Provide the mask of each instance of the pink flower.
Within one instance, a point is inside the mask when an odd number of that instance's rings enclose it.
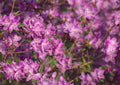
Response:
[[[82,80],[85,80],[86,79],[85,75],[86,76],[84,72],[82,72],[80,77],[78,77]]]
[[[5,41],[0,40],[0,52],[5,55],[7,50],[7,47]]]
[[[72,83],[70,83],[65,80],[61,75],[57,85],[75,85]]]
[[[45,31],[45,36],[47,37],[51,37],[55,35],[55,31],[56,31],[54,26],[52,24],[48,24],[47,27],[47,29]]]
[[[103,68],[96,68],[92,73],[91,71],[91,76],[97,81],[101,80],[99,79],[104,79],[104,70],[101,69]]]
[[[118,43],[116,38],[112,38],[108,37],[105,43],[106,47],[105,52],[106,50],[106,56],[105,61],[107,62],[111,61],[111,62],[115,63],[115,58],[117,55],[118,47]]]
[[[90,85],[88,84],[92,85],[96,85],[96,84],[93,78],[88,74],[86,76],[86,85]]]
[[[36,73],[39,66],[39,63],[35,62],[34,62],[31,60],[25,59],[25,60],[20,62],[20,65],[24,66],[23,67],[23,69],[22,69],[24,73],[28,73],[33,74],[35,71]]]
[[[13,79],[14,72],[13,67],[12,69],[10,65],[5,65],[7,66],[4,66],[3,70],[4,70],[6,78],[9,79],[11,76]]]
[[[39,80],[40,79],[42,75],[39,73],[35,73],[37,74],[29,74],[27,78],[26,77],[26,81],[33,80],[31,79],[35,80]]]
[[[13,30],[17,30],[18,32],[19,28],[18,27],[19,23],[18,22],[13,22],[10,26],[9,28],[10,34]]]
[[[14,36],[9,36],[7,42],[8,46],[11,46],[12,44],[17,47],[19,46],[18,40],[19,42],[21,39],[21,37],[17,35],[12,35]]]
[[[21,69],[20,69],[16,71],[14,75],[14,79],[17,79],[15,80],[20,81],[20,79],[24,77],[25,76],[23,72],[22,73]]]
[[[20,25],[19,21],[19,17],[17,20],[16,17],[11,13],[10,12],[9,16],[4,15],[3,19],[2,17],[2,22],[0,23],[4,26],[3,30],[9,30],[10,34],[13,30],[18,30],[16,31],[20,30],[18,28],[19,23]]]
[[[74,20],[70,22],[66,22],[64,28],[65,28],[64,31],[65,33],[69,33],[69,34],[71,38],[76,38],[76,39],[80,38],[80,34],[84,33],[82,31],[82,27],[81,27],[79,22],[75,20]]]
[[[91,45],[96,49],[99,48],[100,45],[102,41],[99,37],[93,37],[89,43]]]
[[[45,28],[43,20],[43,18],[38,15],[34,15],[36,16],[29,16],[24,19],[24,22],[23,22],[26,27],[22,28],[26,31],[29,32],[29,36],[35,37],[36,36],[40,36],[41,37],[44,33]],[[26,36],[28,36],[27,34]]]

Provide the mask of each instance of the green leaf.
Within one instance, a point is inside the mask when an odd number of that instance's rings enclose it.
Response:
[[[24,24],[19,24],[18,27],[22,27],[23,25]]]
[[[55,65],[59,64],[58,63],[58,62],[54,60],[53,63]]]
[[[36,2],[39,2],[39,0],[36,0]]]
[[[36,52],[33,52],[34,59],[36,60],[37,59],[37,55]]]
[[[89,49],[93,47],[89,45],[88,46]]]
[[[86,35],[90,32],[87,31],[85,31],[84,34]]]
[[[39,61],[41,64],[43,62],[40,58]]]
[[[77,10],[79,8],[75,7],[74,6],[73,10]]]
[[[54,38],[62,38],[62,35],[55,35]]]
[[[104,79],[101,79],[100,82],[104,82]]]
[[[6,30],[7,34],[9,31],[10,30]]]
[[[6,80],[3,79],[2,81],[2,85],[5,85],[7,83]]]
[[[16,62],[20,61],[19,60],[19,59],[16,55],[14,58],[15,63]]]
[[[80,80],[79,79],[74,81],[74,85],[80,85]]]
[[[85,24],[83,23],[81,25],[83,29],[85,26]]]
[[[59,79],[59,76],[56,76],[56,81],[60,80]]]
[[[58,63],[56,60],[50,59],[49,63],[50,61],[50,65],[55,65],[55,67]]]
[[[85,64],[86,60],[83,58],[84,59],[82,59]]]
[[[9,83],[12,83],[12,78],[10,78],[9,81]]]
[[[88,73],[92,71],[90,70],[92,70],[90,65],[87,65],[87,69],[86,72],[88,72]]]
[[[73,42],[69,41],[67,41],[66,40],[65,45],[67,48],[68,49],[72,46]]]
[[[65,73],[65,71],[62,76],[65,77],[66,76]]]
[[[3,56],[0,52],[0,60],[3,60],[4,58],[4,54]]]
[[[37,81],[35,80],[30,80],[34,83],[37,83]]]
[[[67,11],[67,7],[62,7],[62,11],[65,12],[63,11]]]
[[[52,41],[50,37],[48,37],[49,42],[52,43]]]
[[[1,72],[0,75],[1,78],[4,76]]]
[[[83,17],[81,17],[77,20],[82,21],[83,19]]]
[[[114,76],[116,75],[112,72],[110,72],[111,77],[112,76]]]
[[[25,40],[29,43],[32,41],[30,40]]]
[[[10,58],[6,60],[6,63],[10,64],[11,62],[12,64],[12,59]]]

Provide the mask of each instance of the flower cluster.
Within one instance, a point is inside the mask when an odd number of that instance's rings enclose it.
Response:
[[[0,21],[2,21],[0,23],[3,27],[3,30],[8,30],[10,33],[14,30],[18,31],[20,29],[18,27],[19,23],[19,19],[21,18],[16,19],[16,18],[12,13],[10,14],[8,15],[10,16],[5,15],[2,17]]]
[[[25,77],[25,75],[29,76],[25,79],[28,81],[29,79],[30,81],[30,76],[32,80],[33,78],[34,80],[36,76],[40,77],[37,75],[41,75],[39,73],[35,74],[36,73],[39,66],[39,63],[35,62],[34,62],[31,60],[28,61],[26,58],[24,61],[20,61],[18,65],[16,62],[12,61],[12,63],[11,64],[3,63],[2,67],[3,65],[3,69],[7,79],[12,78],[14,80],[15,79],[19,81],[20,79]],[[32,76],[33,75],[35,76]]]
[[[25,85],[29,84],[38,85],[103,85],[112,84],[119,85],[120,73],[120,63],[119,65],[120,59],[120,0],[0,0],[0,85],[8,85],[6,84],[13,85],[20,84],[20,85],[24,84]]]
[[[104,79],[104,70],[103,70],[100,68],[96,68],[94,71],[89,74],[85,75],[84,71],[83,73],[82,71],[80,78],[82,80],[81,85],[87,85],[91,84],[92,85],[96,85],[95,81],[97,81],[97,83],[100,79]]]

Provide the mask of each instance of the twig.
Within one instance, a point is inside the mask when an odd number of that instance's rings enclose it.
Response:
[[[71,53],[77,41],[78,40],[75,40],[71,47],[69,48],[71,49],[68,49],[70,53]]]
[[[12,9],[11,11],[13,14],[14,10],[15,2],[17,0],[14,0],[12,5]]]
[[[26,51],[14,52],[8,52],[8,54],[19,54],[29,52],[31,50],[26,50]]]

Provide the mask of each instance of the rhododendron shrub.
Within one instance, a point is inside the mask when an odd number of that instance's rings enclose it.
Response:
[[[119,85],[120,83],[120,23],[120,0],[0,0],[0,85]]]

